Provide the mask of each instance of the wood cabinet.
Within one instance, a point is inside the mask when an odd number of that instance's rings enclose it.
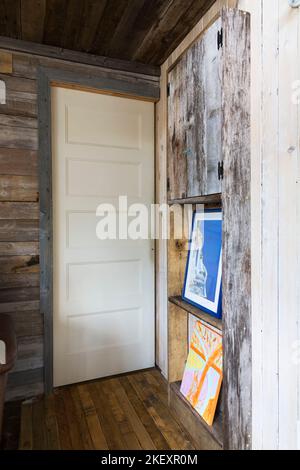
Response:
[[[251,282],[250,235],[251,231],[250,180],[251,176],[250,145],[250,15],[235,9],[224,9],[221,15],[192,46],[169,72],[168,123],[168,194],[169,204],[201,203],[208,207],[222,207],[223,217],[222,250],[222,304],[223,316],[220,322],[181,300],[181,295],[187,256],[187,239],[174,240],[171,235],[168,245],[168,354],[170,393],[170,405],[197,439],[197,419],[200,428],[210,432],[212,439],[227,449],[251,449],[251,391],[252,387],[251,334]],[[190,408],[181,395],[179,389],[188,352],[188,315],[194,315],[222,331],[223,337],[223,371],[222,404],[211,428],[206,426],[202,419]]]
[[[218,164],[222,161],[221,138],[222,117],[221,106],[221,70],[222,48],[222,21],[220,17],[185,53],[169,73],[168,84],[168,200],[212,194],[221,192],[221,182],[218,172]]]

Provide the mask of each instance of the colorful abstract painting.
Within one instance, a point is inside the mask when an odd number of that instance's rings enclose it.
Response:
[[[185,397],[206,422],[208,425],[212,425],[214,418],[222,381],[222,335],[213,328],[200,321],[194,322],[194,328],[190,344],[189,353],[180,390]]]

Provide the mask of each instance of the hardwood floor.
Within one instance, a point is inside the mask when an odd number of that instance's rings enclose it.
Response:
[[[182,450],[191,450],[196,448],[189,435],[179,423],[168,407],[167,386],[159,371],[154,369],[121,376],[57,388],[51,396],[23,404],[22,409],[20,439],[19,449],[97,449],[122,450],[126,449],[167,450],[171,449]],[[218,449],[217,445],[213,440],[211,449]]]

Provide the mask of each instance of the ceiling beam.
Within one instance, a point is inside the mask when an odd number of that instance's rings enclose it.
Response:
[[[118,59],[114,59],[102,56],[95,55],[87,53],[64,49],[58,47],[39,44],[31,42],[0,36],[0,48],[3,49],[25,53],[45,57],[83,64],[93,66],[103,67],[109,69],[146,75],[150,77],[160,77],[160,67],[133,61],[129,61]]]

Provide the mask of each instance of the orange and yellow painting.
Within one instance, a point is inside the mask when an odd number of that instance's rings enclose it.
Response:
[[[214,418],[222,381],[222,336],[215,329],[200,321],[196,321],[194,327],[191,339],[188,357],[181,386],[181,392],[194,408],[202,417],[208,425],[212,425]]]

